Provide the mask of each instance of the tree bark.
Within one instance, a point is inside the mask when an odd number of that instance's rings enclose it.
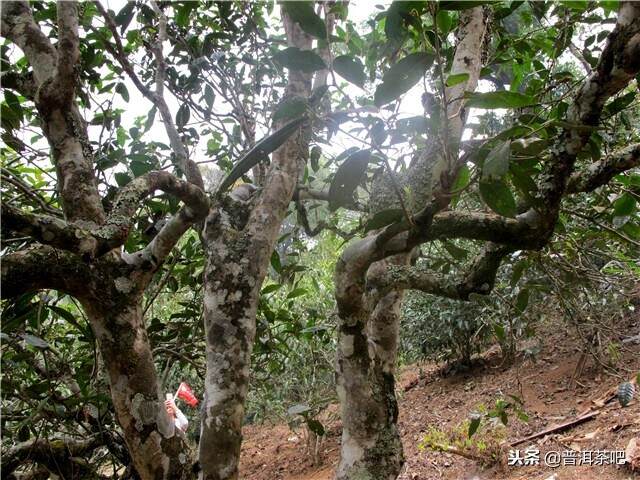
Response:
[[[168,415],[164,406],[164,395],[160,390],[149,341],[143,320],[140,296],[124,296],[83,302],[100,349],[108,375],[112,400],[118,421],[123,430],[124,438],[137,472],[142,480],[161,479],[184,479],[191,478],[193,459],[183,435],[175,426],[173,421]],[[120,276],[116,281],[116,288],[127,289],[127,279]]]
[[[411,245],[401,254],[387,257],[377,245],[379,239],[374,235],[355,243],[343,253],[336,269],[335,283],[339,317],[336,371],[343,426],[341,457],[336,476],[337,480],[393,480],[399,475],[404,462],[402,445],[397,425],[398,408],[395,393],[395,366],[398,342],[402,291],[391,288],[379,293],[365,284],[366,279],[372,280],[394,267],[408,266],[411,255]],[[433,207],[424,216],[428,227],[432,225],[433,215],[446,206],[446,201],[438,200],[435,188],[442,179],[433,173],[437,165],[443,163],[451,178],[455,178],[457,150],[466,115],[464,109],[462,92],[475,90],[481,66],[481,52],[486,30],[487,20],[483,7],[475,7],[461,13],[459,29],[460,40],[452,63],[451,74],[468,73],[467,81],[446,89],[445,99],[450,100],[445,109],[448,122],[442,144],[425,150],[403,175],[390,173],[377,180],[370,203],[373,213],[398,205],[397,187],[410,189],[415,201],[408,206],[411,215],[422,205],[431,203],[434,196]],[[449,185],[439,185],[445,191]]]
[[[304,126],[272,154],[272,160],[263,188],[256,197],[246,200],[235,200],[232,194],[223,199],[219,208],[212,209],[203,229],[203,240],[207,258],[205,267],[204,314],[207,366],[199,454],[202,480],[224,480],[237,479],[245,401],[249,382],[250,363],[256,328],[256,315],[261,287],[267,272],[270,259],[298,179],[308,158],[309,128]],[[291,70],[284,97],[299,96],[305,98],[311,95],[311,74]],[[283,20],[289,44],[304,49],[311,49],[312,39],[283,12]],[[282,125],[274,125],[275,131]]]
[[[365,480],[396,479],[404,463],[402,444],[397,426],[398,409],[395,394],[395,368],[400,320],[401,291],[389,292],[379,299],[366,299],[361,272],[339,268],[336,275],[336,283],[340,293],[337,297],[339,314],[337,359],[336,363],[338,396],[340,401],[343,426],[341,457],[336,476],[338,480],[360,479]],[[395,256],[372,265],[370,273],[386,269],[388,263],[403,265],[408,262],[409,254]],[[354,297],[365,301],[353,301]],[[370,304],[376,304],[372,312]]]

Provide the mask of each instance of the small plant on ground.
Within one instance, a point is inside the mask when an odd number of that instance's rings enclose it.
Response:
[[[508,395],[508,400],[503,398],[497,399],[494,407],[489,409],[481,403],[469,417],[452,429],[447,430],[431,427],[418,446],[420,450],[428,449],[458,455],[476,461],[486,467],[499,463],[506,438],[506,429],[509,419],[509,412],[515,414],[518,419],[525,422],[529,419],[523,408],[522,400],[515,396]]]

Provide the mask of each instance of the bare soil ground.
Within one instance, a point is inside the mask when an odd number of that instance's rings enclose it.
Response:
[[[542,437],[517,446],[522,450],[530,446],[546,451],[572,451],[624,450],[630,440],[640,436],[640,401],[638,392],[630,405],[623,409],[611,394],[622,381],[630,379],[640,370],[640,348],[638,344],[626,345],[617,376],[588,359],[577,380],[571,382],[581,357],[578,344],[570,332],[558,330],[557,326],[539,335],[544,341],[542,350],[534,359],[521,357],[509,368],[501,367],[498,352],[494,349],[484,353],[478,366],[467,372],[443,376],[441,364],[416,364],[403,369],[398,384],[400,415],[399,423],[405,451],[406,463],[399,480],[434,480],[438,479],[473,480],[623,480],[637,478],[626,466],[563,466],[552,468],[543,465],[523,467],[506,466],[507,454],[505,448],[503,464],[484,469],[474,461],[452,454],[418,449],[418,445],[430,427],[454,428],[482,403],[491,409],[497,399],[512,393],[522,398],[529,422],[510,421],[506,432],[508,441],[513,441],[574,418],[590,408],[600,412],[592,419],[563,432]],[[335,405],[328,408],[321,418],[328,431],[320,450],[319,461],[315,464],[307,452],[302,432],[294,432],[286,425],[254,425],[245,427],[241,466],[241,478],[255,480],[331,480],[338,461],[341,426]],[[628,332],[637,332],[640,316],[631,315]],[[613,398],[603,406],[597,400]]]

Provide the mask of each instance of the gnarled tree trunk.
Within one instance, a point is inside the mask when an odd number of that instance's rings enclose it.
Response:
[[[336,371],[343,426],[341,458],[337,473],[337,480],[393,480],[399,475],[404,462],[402,445],[397,425],[398,408],[395,393],[395,368],[398,341],[402,292],[389,289],[381,292],[367,288],[367,284],[390,268],[406,266],[411,258],[410,248],[403,254],[388,257],[376,244],[375,235],[352,245],[345,250],[336,268],[335,283],[339,317]],[[468,79],[457,86],[448,88],[445,96],[452,100],[447,104],[446,115],[449,121],[445,136],[439,144],[422,153],[417,161],[404,173],[393,179],[386,176],[379,179],[372,194],[372,214],[398,205],[397,191],[409,187],[416,204],[409,206],[413,213],[416,208],[430,202],[433,190],[442,179],[432,179],[432,167],[440,162],[455,164],[457,148],[462,131],[465,114],[462,108],[462,92],[475,89],[481,66],[480,54],[486,30],[486,16],[482,6],[461,12],[459,32],[460,41],[452,65],[452,74],[469,73]],[[446,205],[446,201],[438,200],[432,210],[426,217],[425,223],[429,224],[434,213]]]
[[[3,229],[31,237],[35,246],[3,256],[2,266],[3,298],[18,296],[28,291],[54,289],[73,296],[80,301],[89,319],[107,369],[115,410],[137,472],[143,480],[192,478],[192,460],[183,438],[175,433],[175,428],[164,407],[140,304],[143,292],[155,272],[184,232],[208,213],[209,201],[200,188],[199,173],[187,183],[166,172],[150,172],[133,180],[119,191],[109,213],[103,207],[94,172],[93,155],[85,123],[75,102],[79,48],[77,2],[61,1],[57,4],[58,43],[54,46],[35,21],[28,2],[16,1],[2,3],[2,34],[23,50],[34,74],[10,86],[35,103],[41,117],[42,129],[50,145],[52,160],[55,166],[62,211],[54,211],[52,216],[23,211],[11,205],[3,205]],[[160,189],[183,201],[186,205],[171,218],[151,242],[142,250],[130,255],[121,250],[127,238],[140,201]],[[197,166],[183,155],[177,157],[186,173],[197,171]],[[152,98],[157,101],[162,97],[160,91]]]
[[[336,364],[338,397],[340,401],[343,426],[341,457],[337,472],[337,479],[393,479],[397,477],[404,463],[403,449],[397,425],[398,409],[395,393],[395,370],[402,292],[389,292],[379,299],[367,299],[361,282],[349,272],[339,268],[336,275],[338,309],[340,321],[338,327],[339,339]],[[405,254],[372,265],[370,274],[392,262],[396,264],[405,264],[410,256]],[[356,305],[352,298],[365,299]],[[376,302],[375,308],[371,312],[370,304]]]
[[[160,478],[181,479],[191,478],[193,459],[182,433],[175,427],[173,420],[167,414],[164,404],[164,395],[161,391],[142,314],[141,294],[110,296],[82,302],[97,340],[108,376],[111,394],[118,421],[122,428],[125,440],[137,472],[143,480]],[[126,283],[125,276],[114,280],[116,285]]]
[[[207,258],[204,279],[204,313],[207,366],[199,455],[202,471],[201,478],[208,480],[228,480],[237,478],[245,400],[249,382],[250,363],[256,328],[256,316],[260,290],[268,269],[270,259],[298,179],[308,158],[309,132],[307,127],[301,127],[300,131],[275,151],[261,191],[252,198],[234,199],[232,194],[220,208],[212,210],[205,224],[203,238]],[[311,95],[311,74],[291,70],[284,97],[299,96],[305,98]],[[311,48],[312,40],[283,10],[282,14],[289,45],[304,49]]]

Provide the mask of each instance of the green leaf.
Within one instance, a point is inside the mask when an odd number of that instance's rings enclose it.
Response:
[[[8,106],[12,110],[16,117],[21,123],[24,117],[23,111],[20,100],[14,93],[10,91],[5,89],[3,93]]]
[[[149,163],[139,160],[133,160],[130,165],[131,170],[135,177],[138,177],[154,169],[154,166]]]
[[[466,250],[457,246],[451,242],[447,241],[443,241],[443,246],[452,257],[457,260],[465,260],[467,257],[469,252]]]
[[[506,184],[502,181],[490,181],[492,182],[481,181],[479,187],[481,197],[485,204],[495,212],[503,216],[510,217],[515,217],[517,210],[516,203],[512,193]]]
[[[382,84],[377,87],[374,98],[375,105],[379,107],[396,99],[411,89],[424,75],[428,68],[432,65],[434,58],[432,54],[422,52],[408,55],[395,64],[384,74]]]
[[[491,150],[484,161],[482,169],[482,181],[488,181],[501,180],[509,170],[510,153],[511,149],[510,147],[511,143],[509,140],[504,142],[501,142]]]
[[[120,94],[123,99],[125,102],[129,102],[130,98],[129,93],[124,83],[118,83],[116,86],[115,91]]]
[[[153,106],[149,112],[147,116],[147,118],[145,122],[145,131],[147,131],[153,126],[155,119],[155,117],[157,110],[156,106]]]
[[[636,202],[635,198],[628,193],[625,193],[613,202],[615,216],[629,216],[635,211],[636,207]]]
[[[319,39],[327,39],[327,31],[325,23],[315,12],[313,6],[313,2],[309,1],[287,1],[281,3],[283,9],[289,16],[293,20],[299,24],[303,31]]]
[[[469,185],[471,177],[471,173],[469,168],[465,163],[459,170],[456,178],[450,190],[455,194],[451,200],[452,208],[455,208],[463,190]]]
[[[396,44],[401,44],[407,33],[407,25],[413,20],[418,21],[426,6],[426,2],[418,1],[413,1],[395,0],[387,10],[385,24],[385,34],[391,43]]]
[[[182,5],[178,7],[175,17],[175,21],[179,26],[186,27],[189,25],[189,18],[192,10],[197,8],[198,2],[189,1],[185,1]]]
[[[311,148],[310,155],[309,155],[311,167],[314,172],[317,172],[319,169],[319,160],[322,153],[322,150],[320,146],[316,145]]]
[[[364,231],[365,233],[372,230],[376,230],[398,221],[402,219],[404,214],[402,209],[392,208],[394,209],[389,209],[378,212],[365,224]]]
[[[297,96],[284,99],[277,108],[273,116],[272,121],[275,122],[299,117],[303,115],[307,108],[307,99]]]
[[[306,423],[309,429],[310,430],[318,436],[321,437],[325,435],[325,429],[322,423],[316,419],[308,419]]]
[[[385,123],[378,118],[370,129],[370,136],[373,145],[377,147],[381,146],[384,142],[388,135],[385,127]]]
[[[125,173],[119,172],[114,174],[114,177],[119,187],[121,187],[127,184],[131,181],[131,177],[127,174]]]
[[[342,55],[335,58],[333,62],[333,67],[336,73],[337,73],[348,81],[362,88],[365,85],[366,77],[364,70],[364,66],[360,60],[350,55]]]
[[[134,8],[136,3],[132,1],[130,2],[126,2],[125,5],[118,13],[115,17],[115,22],[120,28],[120,32],[122,36],[131,22],[133,18],[134,14]]]
[[[282,284],[272,284],[265,286],[261,291],[261,295],[265,295],[271,293],[272,293],[278,290],[282,287]]]
[[[351,203],[353,199],[353,193],[364,177],[371,155],[370,150],[359,150],[349,156],[339,167],[334,177],[329,189],[329,210],[334,211],[341,206]]]
[[[286,298],[287,299],[291,299],[299,297],[307,294],[309,292],[304,288],[299,287],[301,288],[296,288],[290,292],[288,294]]]
[[[506,331],[503,325],[498,323],[494,323],[493,326],[494,333],[499,342],[504,342],[506,338]]]
[[[127,138],[127,134],[125,130],[122,126],[119,126],[116,132],[116,141],[119,146],[122,147],[124,146]]]
[[[469,168],[466,164],[461,167],[453,184],[451,189],[453,192],[457,192],[467,187],[470,181],[471,173]]]
[[[518,294],[516,300],[516,310],[518,314],[522,314],[525,310],[528,304],[530,296],[530,289],[522,289]]]
[[[275,249],[272,253],[270,260],[270,263],[272,267],[277,273],[281,273],[282,271],[282,266],[279,254]]]
[[[286,68],[293,70],[299,70],[307,73],[311,73],[318,70],[327,69],[326,65],[320,56],[310,50],[301,50],[296,47],[291,47],[278,52],[273,56],[273,60]]]
[[[218,193],[224,192],[255,165],[278,148],[292,135],[296,132],[306,118],[302,117],[288,123],[272,134],[256,143],[235,165],[232,170],[222,183],[218,189]]]
[[[436,15],[436,21],[439,32],[445,35],[449,32],[453,23],[452,17],[445,9],[440,9]]]
[[[176,117],[176,124],[179,128],[184,127],[188,123],[190,116],[190,109],[187,103],[183,103],[179,108]]]
[[[445,83],[447,87],[451,87],[461,83],[467,81],[469,77],[469,73],[457,73],[459,74],[455,74],[449,75]]]
[[[470,438],[475,434],[479,427],[481,422],[481,416],[479,415],[475,415],[470,421],[468,431],[468,438]]]
[[[206,85],[205,87],[204,94],[204,98],[208,108],[210,111],[212,108],[214,103],[215,97],[214,91],[210,85]]]
[[[465,95],[468,99],[466,103],[466,107],[471,107],[485,109],[512,108],[518,108],[535,104],[536,102],[533,97],[515,92],[507,91],[496,91],[498,92],[475,93],[468,93]]]
[[[616,114],[628,107],[635,99],[637,93],[636,91],[632,91],[624,95],[620,96],[605,106],[605,110],[607,114],[611,116]]]
[[[516,263],[513,269],[511,278],[510,283],[511,287],[514,287],[518,282],[522,276],[522,275],[528,266],[528,260],[525,258]]]

